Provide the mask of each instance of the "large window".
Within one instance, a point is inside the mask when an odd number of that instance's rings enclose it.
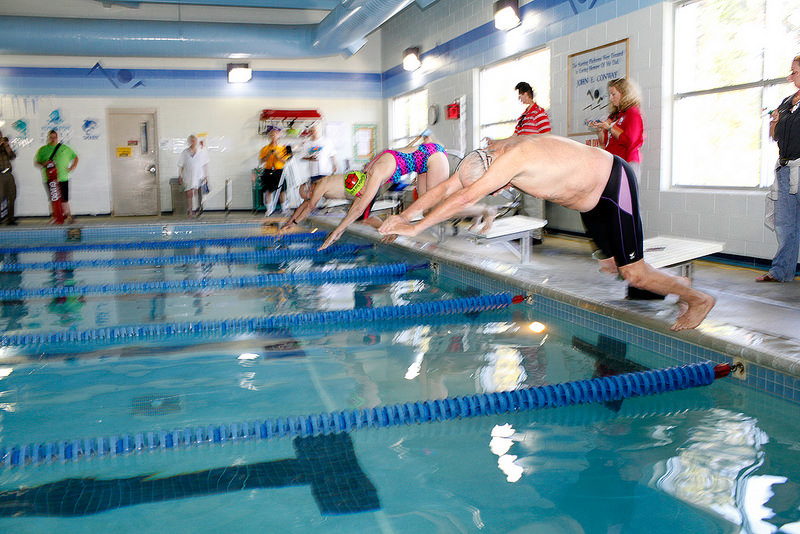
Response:
[[[767,111],[773,109],[795,89],[786,80],[792,59],[800,49],[800,0],[700,0],[677,5],[675,16],[673,147],[672,184],[676,186],[753,188],[767,186],[772,180],[772,170],[777,154],[775,143],[769,140]]]
[[[428,97],[427,90],[422,90],[397,97],[392,100],[391,117],[391,123],[390,148],[404,147],[427,128],[428,120]]]
[[[525,109],[518,99],[518,93],[514,88],[520,81],[528,82],[534,89],[536,102],[547,110],[550,105],[550,49],[543,49],[487,67],[480,71],[479,103],[480,139],[486,137],[498,139],[512,135],[518,118]]]

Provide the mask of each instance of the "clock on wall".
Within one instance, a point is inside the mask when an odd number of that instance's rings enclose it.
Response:
[[[439,119],[439,106],[435,104],[431,104],[428,109],[428,121],[429,125],[433,125],[437,123]]]

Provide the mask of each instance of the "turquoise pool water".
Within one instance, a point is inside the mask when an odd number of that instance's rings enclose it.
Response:
[[[796,406],[726,380],[703,388],[617,402],[400,427],[381,428],[310,439],[246,440],[4,469],[0,474],[0,532],[234,532],[379,532],[383,533],[458,532],[800,532],[800,476]],[[4,348],[0,368],[0,447],[234,423],[514,389],[674,365],[675,354],[620,337],[614,329],[593,330],[535,303],[416,324],[365,324],[339,331],[288,329],[217,339],[202,337],[140,344],[124,343],[93,350],[86,347]],[[66,319],[40,298],[4,304],[0,323],[6,332],[39,332],[130,324],[384,306],[477,295],[488,290],[471,275],[426,270],[389,280],[155,295],[87,295],[79,311]],[[378,249],[326,261],[294,260],[275,264],[184,266],[106,270],[74,269],[74,284],[212,276],[370,265],[399,260],[393,251]],[[3,286],[44,287],[64,280],[43,271],[20,273],[22,280],[3,278]],[[533,321],[544,324],[541,334],[528,328]]]

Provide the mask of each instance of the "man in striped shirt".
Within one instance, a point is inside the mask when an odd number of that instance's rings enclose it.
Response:
[[[530,84],[526,82],[520,82],[515,87],[519,94],[519,98],[520,102],[526,105],[526,109],[519,118],[513,135],[530,135],[550,133],[551,127],[549,118],[545,110],[534,101],[534,91]]]

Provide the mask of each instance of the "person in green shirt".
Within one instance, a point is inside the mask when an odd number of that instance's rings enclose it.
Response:
[[[69,173],[73,171],[78,166],[79,159],[76,153],[67,145],[61,144],[56,152],[56,145],[59,145],[59,137],[58,132],[51,129],[48,133],[48,143],[40,148],[35,155],[34,165],[42,169],[42,173],[45,187],[49,200],[49,190],[47,184],[47,178],[45,170],[45,164],[52,159],[55,163],[58,174],[58,183],[60,190],[62,205],[67,224],[73,223],[74,219],[71,214],[69,203]],[[51,217],[50,224],[54,223],[51,210]]]

